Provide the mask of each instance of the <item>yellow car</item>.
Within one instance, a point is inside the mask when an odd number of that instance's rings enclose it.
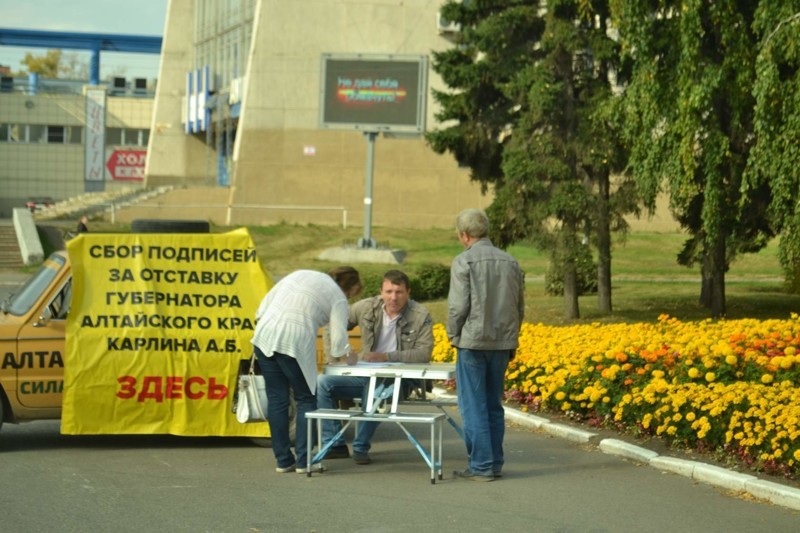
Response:
[[[61,414],[65,344],[66,316],[70,306],[72,283],[69,262],[66,252],[60,251],[51,255],[33,275],[12,295],[2,303],[0,318],[0,352],[2,356],[0,367],[0,426],[4,421],[13,423],[42,419],[58,419]]]

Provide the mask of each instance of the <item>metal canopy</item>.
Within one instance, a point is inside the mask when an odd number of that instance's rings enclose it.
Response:
[[[162,37],[156,36],[85,33],[12,29],[0,28],[0,45],[22,47],[36,47],[54,49],[68,49],[87,50],[92,53],[90,64],[90,85],[99,85],[99,55],[101,51],[160,54],[162,43]]]

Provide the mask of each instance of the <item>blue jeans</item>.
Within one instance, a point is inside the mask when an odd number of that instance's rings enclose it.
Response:
[[[265,381],[268,403],[268,414],[273,450],[278,467],[284,468],[294,465],[306,469],[307,447],[307,428],[306,413],[316,409],[316,398],[310,390],[303,374],[295,358],[275,351],[271,357],[267,357],[258,348],[254,347],[260,369]],[[297,459],[292,455],[289,428],[290,387],[293,391],[296,405],[296,431],[295,448]]]
[[[319,375],[317,383],[317,400],[319,409],[336,409],[336,400],[362,398],[362,407],[366,409],[366,403],[370,378],[366,377],[323,375]],[[379,424],[374,422],[360,422],[352,446],[354,451],[363,452],[368,452],[371,446],[371,439]],[[323,420],[322,431],[323,445],[327,445],[341,428],[341,422],[334,420]],[[346,443],[342,435],[333,445],[343,447]]]
[[[468,468],[477,475],[490,475],[501,472],[504,463],[503,444],[505,427],[502,400],[504,389],[504,378],[510,356],[510,350],[475,350],[459,348],[457,354],[456,372],[457,394],[468,457]]]

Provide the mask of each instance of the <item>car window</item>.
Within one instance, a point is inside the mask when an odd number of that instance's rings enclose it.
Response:
[[[52,318],[62,320],[66,319],[70,307],[72,294],[72,279],[70,276],[48,305]]]
[[[39,299],[44,291],[46,291],[61,269],[65,267],[66,260],[63,256],[57,255],[51,255],[42,265],[39,270],[30,277],[17,292],[12,295],[8,301],[4,303],[3,310],[15,316],[20,316],[28,312],[31,308]]]

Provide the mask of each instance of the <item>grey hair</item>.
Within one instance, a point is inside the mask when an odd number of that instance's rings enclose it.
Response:
[[[489,230],[489,221],[486,213],[482,210],[475,208],[469,208],[460,212],[456,218],[456,229],[458,233],[465,233],[469,236],[475,238],[483,238],[488,236]]]

